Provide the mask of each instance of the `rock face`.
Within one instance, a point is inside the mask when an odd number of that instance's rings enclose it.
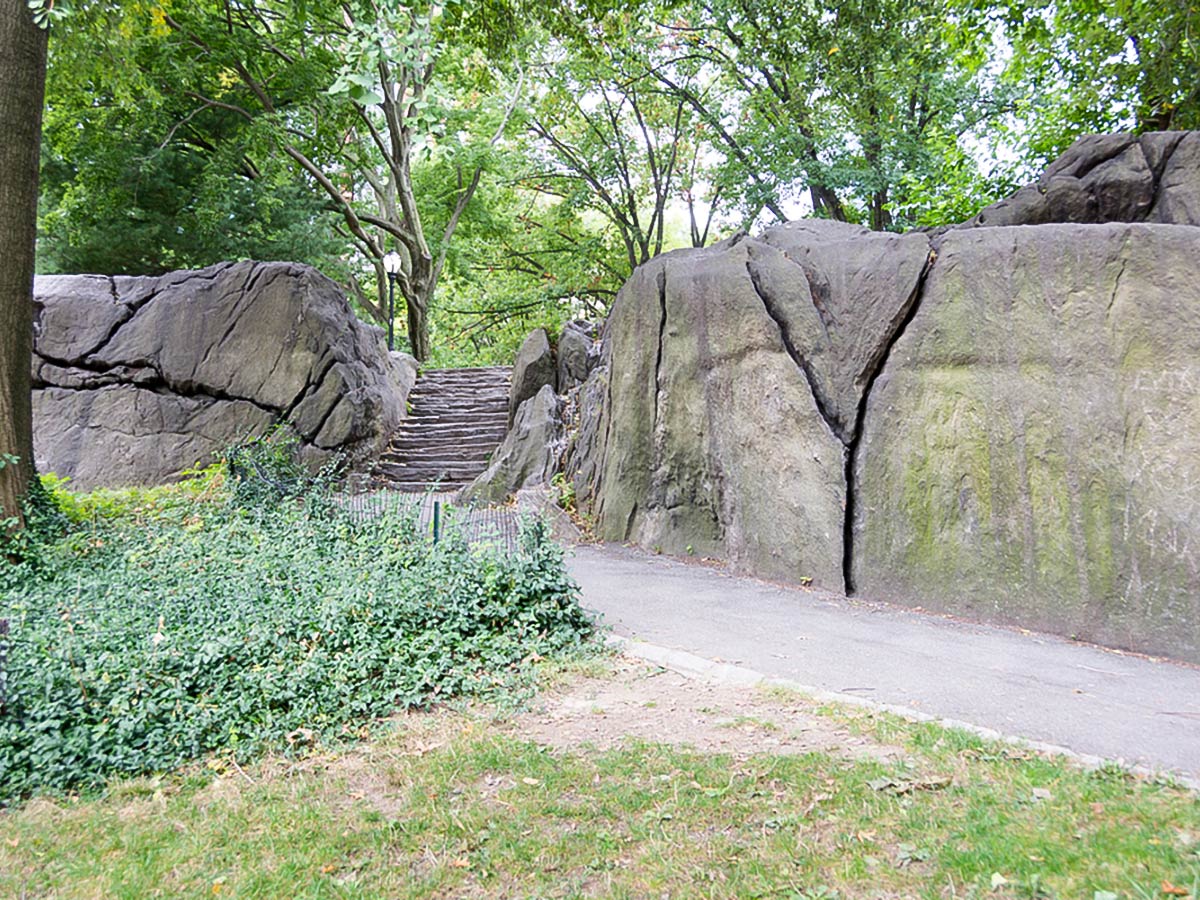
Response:
[[[596,362],[591,354],[594,343],[593,337],[573,322],[565,326],[557,343],[557,382],[558,390],[564,393],[585,381]]]
[[[341,450],[354,460],[375,454],[404,415],[406,397],[415,377],[415,362],[401,354],[387,354],[377,331],[356,320],[337,285],[309,267],[291,264],[242,262],[155,277],[43,276],[35,284],[34,433],[38,469],[70,477],[75,487],[163,483],[236,441],[266,432],[277,421],[291,422],[306,457],[315,462]]]
[[[603,538],[660,547],[669,552],[727,556],[739,566],[770,576],[842,586],[846,462],[865,388],[879,365],[891,336],[909,312],[930,254],[926,236],[881,235],[838,223],[804,221],[768,230],[760,239],[736,238],[702,251],[676,251],[639,268],[617,299],[606,330],[608,391],[594,451],[575,454],[577,482]]]
[[[1196,266],[1200,253],[1200,133],[1102,137],[1081,141],[1034,186],[963,226],[940,233],[888,235],[828,222],[797,222],[705,248],[663,255],[635,271],[609,314],[603,361],[578,392],[579,422],[569,406],[566,468],[580,510],[603,539],[726,559],[744,571],[1030,627],[1200,662],[1200,289]]]
[[[508,415],[510,427],[513,423],[518,409],[524,402],[537,394],[543,386],[549,385],[553,389],[556,385],[556,367],[547,332],[541,327],[531,332],[524,341],[514,362],[510,392]]]
[[[924,606],[1076,635],[1085,640],[1200,659],[1200,279],[1196,278],[1200,228],[1113,224],[1101,226],[1055,226],[951,232],[942,242],[916,314],[893,349],[868,401],[862,445],[857,455],[853,585],[866,596],[913,600]]]
[[[494,453],[486,471],[463,491],[464,498],[500,502],[524,487],[547,483],[557,470],[562,440],[562,402],[549,385],[544,385],[536,395],[521,404],[512,427]]]
[[[1091,135],[1079,139],[1033,183],[1012,196],[988,207],[967,222],[964,227],[1059,223],[1144,222],[1167,224],[1200,224],[1200,132],[1156,132],[1138,136],[1125,134]]]

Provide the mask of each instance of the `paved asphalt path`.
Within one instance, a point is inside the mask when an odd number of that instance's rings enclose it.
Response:
[[[1080,753],[1200,778],[1200,668],[1100,649],[1041,634],[984,626],[799,588],[791,588],[737,576],[693,562],[683,562],[621,547],[582,545],[572,551],[568,567],[582,587],[584,605],[601,613],[616,634],[752,669],[764,675],[988,728],[1013,736],[1058,745]]]

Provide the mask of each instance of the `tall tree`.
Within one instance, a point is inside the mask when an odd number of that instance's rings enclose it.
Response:
[[[0,0],[0,132],[0,238],[0,348],[0,506],[6,519],[22,520],[22,502],[33,474],[32,413],[31,406],[32,296],[35,254],[39,144],[44,90],[47,38],[45,30],[37,27],[24,0]]]
[[[1007,107],[989,94],[982,72],[985,54],[962,51],[947,0],[845,0],[832,5],[784,0],[693,0],[661,4],[655,13],[674,37],[660,54],[646,60],[647,70],[667,88],[685,99],[710,128],[725,157],[717,183],[740,196],[747,217],[765,208],[780,220],[801,188],[816,215],[863,222],[878,230],[898,226],[894,213],[907,174],[932,172],[947,135],[959,136]],[[679,76],[686,72],[715,73],[723,88],[702,96]]]
[[[503,57],[519,26],[507,0],[468,0],[443,7],[435,3],[404,4],[394,0],[312,0],[302,4],[273,0],[205,0],[152,8],[150,17],[110,3],[92,6],[90,27],[71,23],[79,40],[74,57],[127,61],[107,68],[113,103],[157,102],[175,118],[160,140],[258,183],[274,168],[271,153],[289,161],[325,210],[344,244],[358,253],[358,272],[375,281],[375,291],[365,290],[350,271],[349,286],[366,309],[380,319],[387,280],[382,261],[390,248],[398,250],[403,261],[397,284],[406,307],[412,351],[422,360],[429,353],[427,311],[447,263],[447,251],[491,162],[489,154],[504,132],[517,90],[497,79],[490,60]],[[428,184],[434,172],[442,181]]]
[[[668,92],[639,66],[629,47],[639,43],[653,45],[661,35],[639,23],[614,34],[601,26],[555,41],[538,67],[539,91],[528,116],[529,129],[537,139],[534,146],[536,171],[524,181],[527,188],[559,198],[570,208],[592,211],[605,219],[624,248],[624,275],[663,251],[667,238],[666,223],[670,205],[683,200],[692,212],[691,242],[700,247],[708,240],[713,204],[703,226],[697,218],[695,165],[708,146],[693,110],[683,97]]]
[[[1200,128],[1200,7],[1192,0],[1118,0],[1104,3],[1093,0],[957,0],[961,15],[983,19],[1012,45],[1002,75],[1024,98],[1014,136],[1034,168],[1055,157],[1081,134],[1126,130],[1145,131]]]

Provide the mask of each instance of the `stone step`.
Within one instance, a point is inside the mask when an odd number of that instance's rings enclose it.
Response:
[[[486,469],[487,463],[506,433],[511,367],[475,367],[468,369],[440,369],[421,372],[409,397],[409,414],[393,434],[373,473],[373,477],[390,489],[412,493],[456,490],[468,484]]]
[[[493,404],[480,404],[436,402],[438,403],[421,403],[413,404],[411,408],[411,415],[451,414],[480,415],[507,415],[507,405]]]
[[[474,476],[486,467],[480,463],[460,460],[451,460],[441,461],[410,458],[404,461],[398,461],[388,460],[381,463],[379,468],[394,471],[412,472],[417,471],[428,472],[435,475],[441,472]]]
[[[392,438],[388,448],[389,452],[403,452],[429,450],[443,446],[471,452],[491,452],[499,446],[500,439],[493,440],[489,438],[470,436],[433,438],[424,434],[407,434],[407,436]]]
[[[427,420],[423,423],[415,423],[403,425],[394,432],[394,436],[407,438],[419,435],[437,438],[471,438],[476,437],[482,440],[495,437],[498,442],[507,431],[503,422],[479,422],[467,420],[461,421],[440,420],[436,421]]]
[[[507,428],[507,417],[498,415],[490,415],[482,416],[465,414],[456,416],[432,413],[428,414],[418,413],[408,416],[400,427],[409,430],[418,428],[457,427],[474,427],[480,429]]]
[[[379,458],[391,462],[407,462],[433,460],[461,460],[465,462],[486,462],[496,450],[496,446],[479,445],[471,446],[463,446],[459,444],[428,444],[424,446],[389,446]]]
[[[418,393],[430,392],[439,393],[454,391],[505,394],[509,393],[509,384],[505,381],[489,381],[465,380],[461,381],[449,380],[440,380],[430,381],[418,380],[411,391]]]

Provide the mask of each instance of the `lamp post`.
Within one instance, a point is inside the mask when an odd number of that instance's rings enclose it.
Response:
[[[384,256],[382,262],[389,281],[388,310],[388,325],[387,330],[389,351],[394,350],[394,291],[401,267],[402,261],[400,255],[394,250]]]

